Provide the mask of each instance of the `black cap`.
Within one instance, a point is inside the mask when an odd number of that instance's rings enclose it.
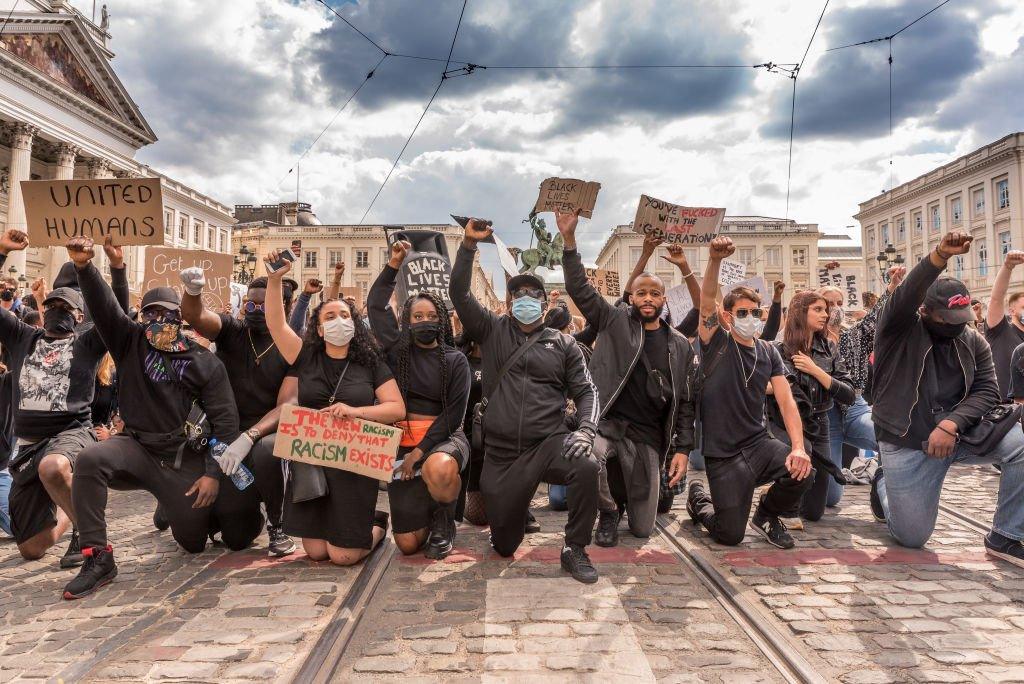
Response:
[[[955,278],[949,277],[943,277],[935,281],[927,290],[923,304],[932,313],[944,323],[953,324],[961,324],[971,322],[975,317],[971,307],[971,299],[969,290],[963,282]]]
[[[45,305],[52,301],[57,300],[64,301],[75,309],[83,311],[84,305],[82,296],[79,291],[70,287],[58,287],[49,293],[43,303]]]
[[[148,306],[160,306],[166,309],[173,310],[178,310],[180,307],[180,298],[177,292],[171,287],[157,287],[146,292],[142,300],[140,310],[144,311]]]
[[[542,279],[537,276],[530,273],[523,273],[510,278],[506,285],[507,292],[511,293],[523,286],[529,286],[540,290],[545,291],[544,283]]]

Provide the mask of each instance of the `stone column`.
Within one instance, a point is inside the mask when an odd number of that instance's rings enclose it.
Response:
[[[76,157],[81,151],[79,147],[66,143],[61,143],[57,145],[57,164],[54,171],[53,180],[69,180],[74,178],[74,173]]]
[[[37,127],[18,121],[11,126],[11,158],[9,176],[8,209],[6,227],[27,230],[23,193],[19,182],[30,179],[30,164],[33,139],[40,132]],[[9,256],[5,269],[14,266],[20,275],[25,273],[26,257],[25,251],[18,251]]]
[[[114,177],[111,171],[110,163],[106,160],[101,158],[94,158],[89,160],[87,165],[88,171],[88,178],[93,179],[101,179]]]

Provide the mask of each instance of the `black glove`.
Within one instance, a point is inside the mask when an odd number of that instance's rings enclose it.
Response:
[[[579,457],[588,458],[592,452],[596,434],[590,427],[582,427],[576,431],[566,436],[564,453],[566,460],[574,460]]]

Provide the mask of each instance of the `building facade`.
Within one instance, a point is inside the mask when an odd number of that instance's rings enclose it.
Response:
[[[236,216],[240,218],[271,217],[237,223],[232,231],[236,254],[242,255],[250,253],[257,255],[254,275],[265,275],[262,258],[272,250],[290,248],[295,241],[301,242],[297,262],[293,265],[291,277],[301,283],[311,278],[317,278],[326,283],[330,282],[336,263],[346,264],[341,287],[356,288],[360,302],[364,302],[370,287],[390,257],[383,225],[321,225],[307,203],[262,206],[256,212],[252,205],[237,205]],[[485,307],[496,310],[504,303],[494,293],[492,277],[481,269],[478,255],[474,266],[471,291]],[[409,224],[401,227],[410,230],[432,230],[443,233],[450,258],[454,259],[465,231],[457,226],[441,224]],[[276,222],[279,217],[289,222],[283,225]]]
[[[904,258],[908,266],[914,266],[937,245],[943,234],[953,230],[962,230],[974,236],[971,252],[950,262],[948,272],[966,283],[975,297],[987,298],[1004,256],[1009,250],[1024,248],[1024,229],[1021,202],[1024,191],[1022,176],[1022,154],[1024,150],[1024,132],[1011,134],[860,204],[855,218],[860,222],[864,249],[863,259],[869,285],[878,292],[881,282],[878,255],[890,245]],[[1011,290],[1020,289],[1024,281],[1024,271],[1017,268],[1011,281]]]
[[[786,300],[794,290],[816,285],[816,270],[818,266],[818,240],[828,236],[820,234],[817,224],[802,224],[792,220],[754,216],[726,216],[720,234],[732,238],[737,248],[732,259],[746,264],[748,277],[763,276],[769,286],[776,280],[783,280],[788,284]],[[623,287],[642,251],[643,237],[633,231],[632,223],[616,226],[601,248],[596,261],[597,268],[618,272]],[[659,276],[669,287],[682,284],[681,275],[676,267],[661,259],[653,259],[647,268]],[[684,250],[691,268],[700,278],[708,259],[708,247],[686,246]]]
[[[134,160],[137,150],[158,139],[110,65],[115,54],[107,47],[111,36],[106,25],[95,24],[63,0],[0,0],[0,13],[6,20],[0,36],[0,225],[25,230],[25,215],[20,180],[153,177],[161,178],[164,203],[165,243],[171,246],[230,252],[230,227],[234,222],[228,207]],[[67,256],[62,248],[32,248],[12,256],[4,270],[31,279],[41,276],[51,280]],[[127,248],[126,259],[133,288],[143,279],[142,248]]]

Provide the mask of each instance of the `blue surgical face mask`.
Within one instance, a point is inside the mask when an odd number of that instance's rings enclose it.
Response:
[[[516,320],[525,325],[532,324],[541,318],[543,309],[543,303],[538,299],[528,296],[524,296],[513,300],[511,310],[513,315]]]

